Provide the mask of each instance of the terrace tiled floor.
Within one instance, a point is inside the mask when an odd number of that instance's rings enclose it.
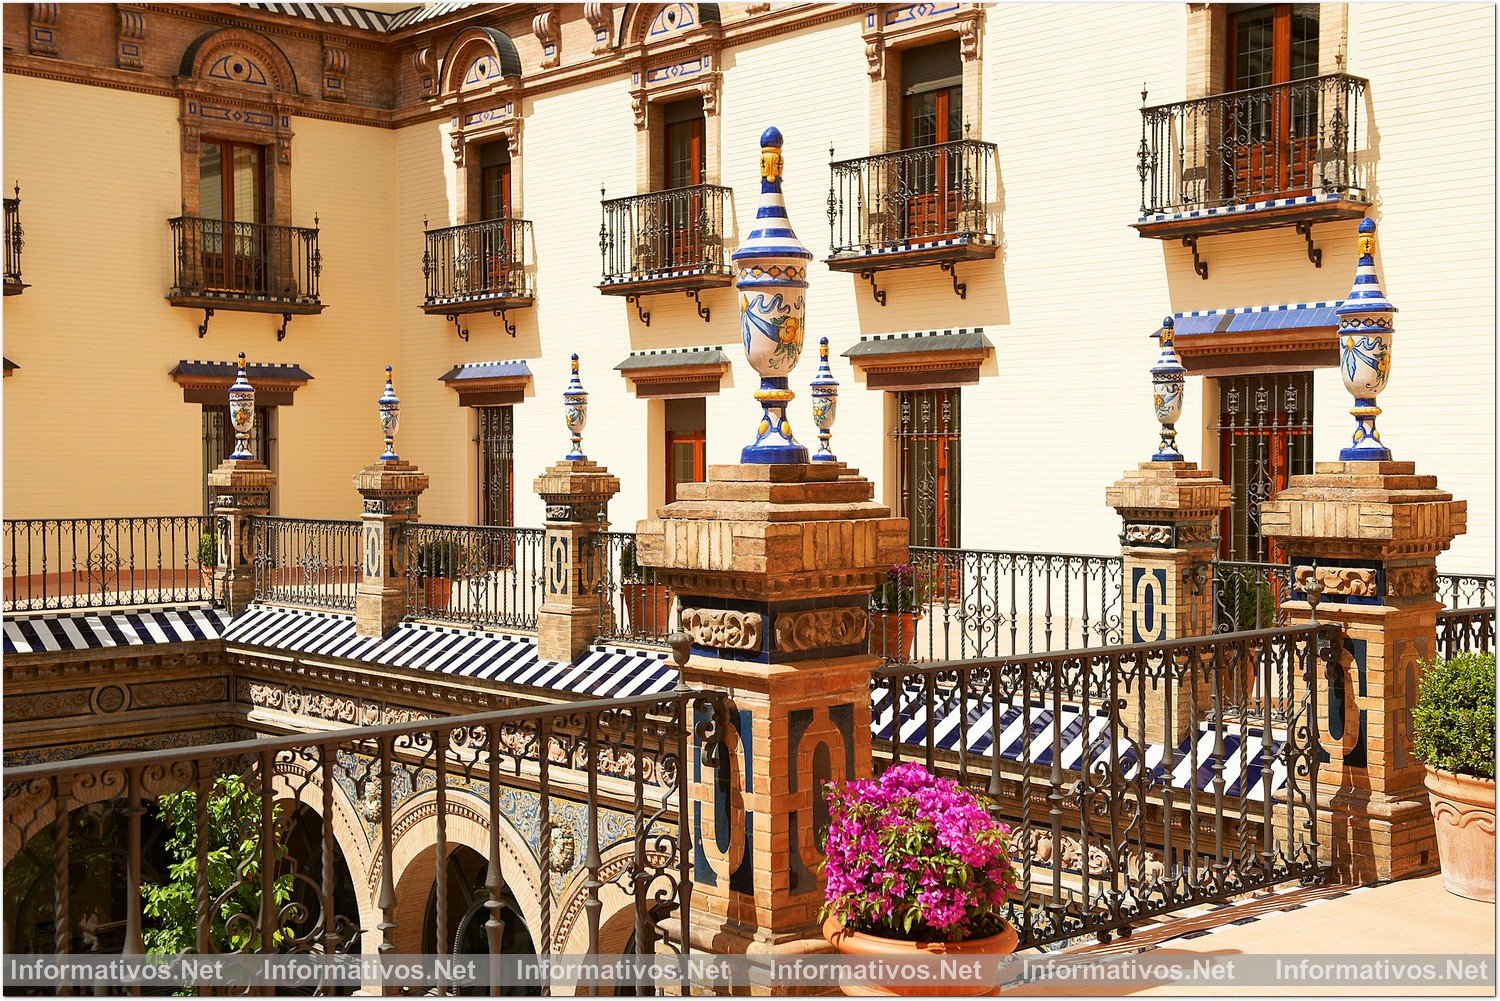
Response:
[[[1495,958],[1496,907],[1449,894],[1435,875],[1359,888],[1327,886],[1274,895],[1143,929],[1127,940],[1070,950],[1075,955],[1124,955],[1143,951],[1153,960],[1179,957],[1189,964],[1195,957],[1270,954],[1319,955],[1344,954],[1379,955],[1458,954]],[[1321,987],[1312,985],[1223,988],[1190,983],[1179,987],[1101,987],[1093,989],[1075,984],[1035,984],[1006,990],[1006,994],[1043,996],[1092,995],[1243,996],[1247,994],[1351,996],[1457,995],[1495,996],[1495,988],[1484,986],[1463,987],[1434,983],[1430,988],[1402,986]]]

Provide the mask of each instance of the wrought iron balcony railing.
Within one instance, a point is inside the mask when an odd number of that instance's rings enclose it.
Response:
[[[185,216],[169,219],[173,240],[174,278],[168,297],[174,304],[200,308],[213,307],[284,313],[315,313],[323,308],[319,298],[319,279],[322,268],[318,228],[237,222]]]
[[[256,599],[321,608],[354,609],[361,570],[361,525],[360,521],[259,516],[253,519],[252,530],[258,534],[253,549]]]
[[[28,286],[22,281],[21,256],[24,243],[24,234],[19,215],[20,210],[19,185],[15,187],[15,198],[4,198],[4,295],[20,294]]]
[[[144,517],[34,519],[5,520],[3,527],[4,612],[11,612],[207,602],[213,598],[213,575],[219,559],[214,520],[204,516],[148,516]]]
[[[996,151],[995,144],[966,139],[831,163],[831,181],[827,208],[832,258],[857,257],[938,242],[948,247],[976,244],[994,245],[996,233],[987,208],[993,197],[993,167]]]
[[[527,268],[526,249],[532,238],[532,224],[529,220],[504,218],[456,226],[427,230],[423,264],[426,291],[424,307],[430,311],[448,312],[467,303],[486,309],[501,304],[528,305],[534,300],[534,277]]]
[[[603,217],[600,233],[602,264],[601,291],[634,295],[635,286],[654,284],[663,289],[702,287],[729,283],[730,275],[725,246],[725,221],[730,189],[717,185],[699,184],[630,197],[602,200]]]
[[[1366,192],[1366,168],[1358,156],[1366,80],[1343,74],[1332,74],[1282,84],[1241,90],[1200,99],[1142,108],[1142,134],[1137,156],[1142,216],[1248,204],[1317,193],[1364,199]]]

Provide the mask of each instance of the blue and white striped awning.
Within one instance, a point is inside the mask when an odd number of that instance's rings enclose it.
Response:
[[[988,756],[997,742],[1001,759],[1050,767],[1054,751],[1054,716],[1051,707],[1033,705],[1027,713],[1019,703],[1005,703],[1001,711],[999,741],[994,739],[992,710],[987,698],[968,697],[967,727],[957,696],[937,693],[935,700],[934,747],[955,753],[965,737],[968,753]],[[1223,732],[1223,777],[1226,797],[1257,799],[1265,797],[1264,741],[1262,729],[1228,724]],[[1078,770],[1086,763],[1109,761],[1111,750],[1107,738],[1109,719],[1099,711],[1086,718],[1077,706],[1063,705],[1060,714],[1060,764],[1063,769]],[[1214,781],[1218,763],[1215,731],[1206,727],[1195,738],[1190,736],[1177,747],[1170,763],[1172,788],[1207,790]],[[899,731],[901,743],[925,748],[929,726],[925,689],[917,684],[904,690]],[[872,692],[872,735],[878,739],[891,740],[894,723],[889,689],[878,685]],[[1286,785],[1286,763],[1279,758],[1284,742],[1271,733],[1270,792],[1278,791]],[[1144,744],[1145,765],[1158,780],[1164,778],[1169,760],[1165,745]],[[1138,773],[1138,749],[1122,739],[1116,741],[1115,762],[1128,778]]]
[[[223,635],[229,647],[265,647],[273,650],[407,668],[503,684],[534,687],[597,698],[652,694],[669,690],[676,685],[676,673],[663,652],[598,647],[588,652],[573,665],[539,658],[534,637],[420,623],[403,622],[383,638],[357,634],[351,615],[265,605],[251,605]]]
[[[182,607],[71,612],[5,619],[3,626],[3,651],[4,655],[83,650],[219,639],[229,622],[228,614],[220,609],[201,607]]]
[[[1174,332],[1178,338],[1217,334],[1270,332],[1292,330],[1337,330],[1338,320],[1335,311],[1340,302],[1321,302],[1243,307],[1174,313]],[[1160,336],[1159,328],[1153,336]]]

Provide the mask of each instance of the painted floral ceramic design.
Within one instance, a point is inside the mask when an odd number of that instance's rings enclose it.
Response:
[[[794,396],[787,379],[800,359],[804,342],[806,263],[812,256],[791,229],[782,192],[782,134],[773,126],[761,136],[761,195],[753,228],[733,257],[740,300],[742,342],[749,362],[762,379],[755,396],[763,408],[754,443],[741,451],[742,463],[807,463],[809,451],[794,439],[786,408]]]
[[[586,424],[588,392],[582,387],[579,377],[579,359],[576,353],[571,356],[571,376],[570,381],[563,394],[565,423],[571,437],[571,449],[565,456],[566,460],[574,461],[586,459],[581,447],[582,433]]]
[[[254,426],[255,406],[255,391],[247,379],[245,354],[241,352],[238,356],[238,367],[236,380],[229,389],[229,412],[231,424],[236,433],[236,448],[229,458],[236,459],[249,459],[254,457],[249,448],[249,439]]]
[[[1175,320],[1169,315],[1163,321],[1160,337],[1161,351],[1158,361],[1151,370],[1155,414],[1161,425],[1161,438],[1159,452],[1152,457],[1156,461],[1180,461],[1183,457],[1177,449],[1175,424],[1180,418],[1183,406],[1186,369],[1182,364],[1175,349]]]
[[[393,389],[393,367],[389,365],[386,368],[386,379],[384,391],[378,402],[381,427],[385,442],[385,452],[379,457],[383,461],[395,461],[398,457],[394,448],[394,441],[399,427],[400,417],[400,402]]]
[[[1395,307],[1387,299],[1380,285],[1375,267],[1376,223],[1368,218],[1360,222],[1358,244],[1359,255],[1354,282],[1349,295],[1335,310],[1339,320],[1339,356],[1341,376],[1346,390],[1355,398],[1350,413],[1356,419],[1350,446],[1341,450],[1339,457],[1342,461],[1383,461],[1391,459],[1391,452],[1383,445],[1375,421],[1381,411],[1375,398],[1385,389],[1390,376]]]

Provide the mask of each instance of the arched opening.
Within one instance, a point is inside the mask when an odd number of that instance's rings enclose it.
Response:
[[[127,818],[120,801],[74,809],[68,816],[68,949],[75,954],[118,953],[123,950],[127,895]],[[55,908],[57,842],[55,821],[34,835],[3,869],[3,892],[6,917],[4,948],[8,954],[54,954],[57,918]],[[141,882],[159,882],[172,860],[166,845],[169,830],[150,809],[142,817]]]
[[[448,854],[442,873],[445,901],[443,927],[446,941],[439,942],[438,887],[435,880],[430,891],[423,924],[423,952],[429,954],[464,955],[487,955],[490,950],[486,925],[490,916],[487,906],[489,894],[485,884],[487,862],[478,852],[461,844]],[[537,952],[534,941],[516,900],[507,889],[500,894],[501,950],[503,954],[535,956]],[[503,996],[530,996],[541,994],[536,988],[502,987],[497,992]],[[480,987],[467,987],[457,990],[460,995],[484,995],[488,990]]]
[[[133,896],[139,897],[144,944],[149,954],[197,951],[197,792],[189,790],[148,802],[140,812],[139,885],[130,885],[130,814],[125,800],[108,801],[72,810],[68,816],[66,921],[69,951],[78,954],[118,954],[124,950],[127,909]],[[324,818],[305,804],[283,799],[275,806],[276,894],[281,922],[274,941],[278,952],[360,951],[359,903],[350,869],[336,840],[328,842],[333,869],[324,883]],[[224,952],[244,945],[234,936],[261,932],[251,928],[259,914],[259,878],[241,879],[238,870],[249,844],[252,859],[259,853],[260,794],[235,775],[219,777],[207,806],[209,896],[219,904],[211,913],[210,950]],[[57,822],[35,834],[3,869],[3,889],[6,918],[3,947],[8,954],[56,952]],[[352,988],[326,987],[320,993],[352,993]]]

